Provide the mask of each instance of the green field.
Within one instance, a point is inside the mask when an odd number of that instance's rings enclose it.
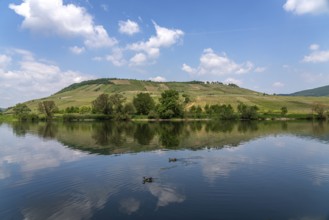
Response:
[[[75,106],[79,107],[84,106],[91,106],[91,102],[98,96],[103,93],[113,94],[120,93],[126,97],[127,101],[131,101],[136,94],[141,92],[150,93],[156,102],[163,91],[170,89],[174,89],[180,92],[180,94],[188,94],[191,98],[191,102],[187,105],[187,109],[193,105],[199,105],[204,106],[207,104],[231,104],[234,108],[240,103],[244,103],[248,105],[257,105],[263,113],[267,112],[272,113],[280,112],[282,106],[288,107],[288,113],[310,113],[313,103],[322,103],[329,110],[329,97],[312,97],[290,96],[280,96],[268,95],[258,92],[246,89],[219,83],[207,84],[199,82],[157,82],[123,79],[101,79],[90,81],[74,84],[49,97],[37,100],[32,100],[26,103],[33,111],[37,111],[38,102],[45,100],[53,100],[60,109],[65,109],[66,107]]]

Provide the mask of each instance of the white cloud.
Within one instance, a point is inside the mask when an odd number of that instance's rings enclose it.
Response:
[[[112,50],[112,54],[111,55],[107,55],[105,58],[105,60],[110,61],[113,65],[118,66],[122,66],[126,64],[128,62],[124,59],[123,54],[123,53],[122,49],[118,48],[116,48]]]
[[[103,57],[97,56],[95,57],[93,57],[92,60],[95,61],[102,61],[105,59]]]
[[[304,57],[302,61],[308,63],[319,63],[328,62],[329,60],[329,50],[319,50],[320,46],[316,44],[312,44],[311,46],[310,44],[310,50],[312,51],[309,55],[305,56]]]
[[[261,73],[265,71],[266,71],[267,68],[265,67],[257,67],[257,69],[256,67],[254,71],[257,73]]]
[[[10,64],[12,59],[10,58],[12,57],[5,55],[1,55],[0,53],[0,71],[3,67],[4,68],[8,67],[6,66]]]
[[[37,98],[48,96],[73,83],[76,83],[90,78],[90,77],[75,71],[68,70],[64,71],[59,66],[48,63],[44,61],[37,60],[30,52],[21,50],[15,50],[10,53],[14,53],[17,58],[14,63],[13,61],[10,69],[0,69],[0,102],[4,105],[10,106],[20,102],[26,101]]]
[[[131,65],[143,65],[147,60],[147,56],[143,53],[138,53],[135,55],[130,59]]]
[[[104,4],[101,4],[100,6],[103,10],[107,12],[108,10],[108,5]]]
[[[127,49],[132,51],[136,51],[138,53],[134,56],[135,58],[137,54],[138,55],[140,59],[142,57],[141,53],[143,53],[147,59],[144,61],[155,59],[160,55],[160,49],[170,47],[177,43],[181,40],[184,35],[184,31],[177,29],[170,29],[157,25],[154,21],[153,23],[156,31],[156,35],[151,37],[146,41],[134,43],[127,46]]]
[[[242,74],[250,72],[255,69],[254,64],[248,61],[244,63],[240,64],[238,64],[229,58],[227,56],[225,53],[221,55],[216,54],[211,48],[210,48],[203,50],[203,53],[200,58],[200,63],[198,67],[197,68],[193,68],[186,64],[183,64],[182,69],[184,71],[190,74],[199,75],[211,75],[220,76],[232,74]]]
[[[50,34],[56,34],[60,36],[78,37],[82,37],[86,46],[90,48],[106,47],[110,47],[116,44],[117,40],[114,38],[109,37],[107,32],[102,25],[94,25],[93,17],[87,12],[85,8],[77,6],[73,4],[68,4],[64,5],[63,0],[54,0],[50,1],[38,0],[25,0],[20,5],[10,4],[9,8],[15,11],[19,15],[24,17],[22,27],[35,32],[40,32]]]
[[[119,32],[125,34],[129,35],[133,35],[141,31],[140,30],[138,23],[135,22],[128,19],[127,21],[119,21]]]
[[[286,11],[291,12],[298,15],[307,14],[315,14],[328,13],[329,11],[329,1],[327,0],[287,0],[283,7]]]
[[[71,52],[78,55],[83,53],[85,50],[85,48],[83,47],[74,46],[69,48]]]
[[[197,70],[191,67],[184,63],[182,67],[182,70],[190,74],[194,74],[198,71]]]
[[[228,84],[232,83],[240,86],[242,85],[242,81],[232,78],[226,78],[228,79],[224,80],[224,83]]]
[[[281,82],[275,82],[271,85],[274,87],[279,88],[284,87],[284,84]]]
[[[321,47],[317,44],[311,44],[309,47],[310,50],[317,50]]]
[[[152,81],[159,82],[163,82],[167,80],[163,77],[160,76],[156,76],[158,77],[148,78]]]

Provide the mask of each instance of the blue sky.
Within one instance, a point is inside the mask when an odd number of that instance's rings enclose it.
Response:
[[[188,81],[192,80],[211,81],[220,81],[226,83],[235,83],[243,87],[267,93],[288,93],[329,84],[329,0],[207,0],[159,0],[109,0],[10,0],[0,2],[0,107],[8,107],[20,102],[51,95],[66,86],[83,80],[104,77],[147,79],[158,81]]]

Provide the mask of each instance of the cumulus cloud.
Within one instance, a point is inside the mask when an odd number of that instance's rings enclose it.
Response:
[[[1,55],[0,53],[0,71],[2,67],[3,68],[7,67],[7,65],[9,65],[11,61],[11,57],[10,57],[6,55]]]
[[[78,55],[83,53],[85,50],[85,48],[83,47],[74,46],[69,48],[71,52]]]
[[[126,64],[128,62],[125,59],[123,54],[123,50],[119,48],[116,48],[112,50],[112,54],[106,56],[105,59],[105,60],[109,61],[115,66],[122,66]]]
[[[266,67],[257,67],[257,69],[256,67],[254,71],[257,73],[261,73],[265,71],[266,71]]]
[[[327,0],[287,0],[283,7],[286,11],[291,12],[298,15],[307,14],[314,14],[329,13],[329,1]]]
[[[284,87],[284,84],[281,82],[275,82],[271,85],[274,87],[279,88]]]
[[[321,47],[317,44],[311,44],[309,47],[310,50],[317,50]]]
[[[64,87],[90,78],[89,76],[72,70],[62,70],[59,66],[36,59],[31,52],[22,50],[13,50],[11,52],[15,58],[15,63],[13,60],[10,68],[0,68],[0,102],[5,105],[9,106],[21,102],[50,95],[56,92]]]
[[[158,82],[165,82],[166,80],[164,77],[158,76],[157,77],[149,78],[151,81]]]
[[[127,21],[119,21],[119,31],[120,33],[130,35],[130,36],[135,34],[141,31],[140,30],[138,23],[135,22],[128,19]]]
[[[137,53],[137,54],[133,56],[130,60],[130,64],[133,65],[143,65],[147,60],[147,56],[143,53]]]
[[[249,61],[239,64],[227,57],[225,53],[221,55],[217,54],[210,48],[203,50],[203,53],[200,58],[200,63],[198,67],[194,68],[184,63],[182,66],[182,70],[190,74],[203,76],[201,75],[211,75],[220,76],[232,74],[242,74],[250,72],[254,70],[255,70],[254,64]]]
[[[224,83],[229,84],[233,83],[234,84],[241,86],[242,85],[242,81],[237,79],[231,78],[226,78],[228,79],[224,80]]]
[[[147,59],[142,60],[145,62],[140,62],[137,64],[141,65],[146,63],[147,61],[155,59],[160,56],[160,49],[163,48],[167,48],[172,46],[176,44],[181,40],[184,35],[184,31],[177,29],[170,29],[157,25],[154,21],[153,23],[156,31],[156,35],[151,37],[146,41],[139,42],[127,45],[127,49],[129,50],[137,52],[134,56],[132,61],[141,61],[142,56],[143,57]]]
[[[308,63],[319,63],[328,62],[329,60],[329,50],[320,50],[320,46],[316,44],[312,44],[311,46],[310,44],[310,49],[312,52],[308,55],[304,56],[303,60],[301,61]]]
[[[93,17],[87,12],[85,8],[77,6],[73,4],[64,4],[62,0],[54,0],[50,1],[38,0],[24,0],[20,5],[10,4],[9,8],[15,11],[19,15],[25,17],[22,23],[22,27],[30,30],[34,32],[39,32],[47,34],[56,34],[60,36],[71,37],[82,37],[86,46],[90,48],[109,47],[114,46],[117,42],[116,38],[110,38],[103,26],[94,24]]]

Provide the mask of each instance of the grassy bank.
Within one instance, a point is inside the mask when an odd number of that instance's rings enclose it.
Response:
[[[14,117],[14,115],[10,114],[6,114],[0,113],[0,122],[13,122],[18,120],[16,119],[18,118]]]

